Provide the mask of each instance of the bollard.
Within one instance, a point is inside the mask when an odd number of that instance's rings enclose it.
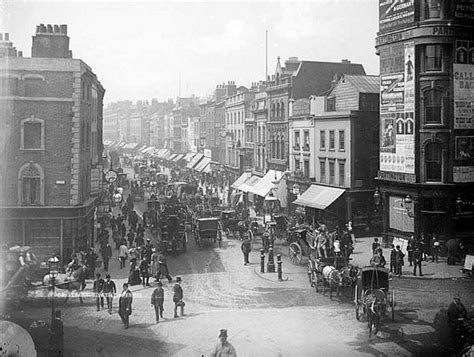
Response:
[[[267,272],[275,273],[275,266],[273,253],[273,249],[271,246],[269,249],[269,254],[267,266]]]
[[[277,263],[278,267],[277,268],[278,276],[278,280],[280,281],[284,280],[282,278],[282,265],[281,254],[278,254],[277,257]]]
[[[261,256],[260,257],[261,260],[260,261],[261,273],[264,273],[265,271],[265,256],[264,249],[260,249]]]

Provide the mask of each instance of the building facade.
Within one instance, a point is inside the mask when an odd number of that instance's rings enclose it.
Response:
[[[66,25],[39,25],[33,38],[32,57],[27,58],[11,52],[0,57],[0,103],[3,131],[8,139],[3,141],[2,161],[9,170],[2,169],[0,221],[2,241],[9,244],[30,245],[40,258],[50,257],[53,252],[67,259],[72,252],[92,246],[94,239],[94,214],[102,178],[102,138],[103,99],[105,91],[90,67],[80,59],[72,59]],[[0,48],[13,47],[8,39],[0,42]]]
[[[380,170],[378,176],[377,202],[383,213],[383,227],[385,236],[406,238],[411,236],[434,235],[442,239],[472,237],[472,229],[469,223],[474,216],[474,138],[474,124],[472,112],[474,65],[474,12],[471,1],[422,0],[417,2],[403,1],[403,6],[392,7],[384,1],[380,3],[379,33],[376,42],[377,52],[380,56],[381,95],[380,112]]]

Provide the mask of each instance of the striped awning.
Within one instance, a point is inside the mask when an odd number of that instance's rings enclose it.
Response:
[[[346,190],[337,188],[318,185],[312,185],[297,199],[293,203],[301,206],[310,207],[322,210],[326,209],[328,207],[338,198],[346,191]]]

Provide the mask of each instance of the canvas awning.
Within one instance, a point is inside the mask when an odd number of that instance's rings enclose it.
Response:
[[[261,178],[257,176],[251,176],[251,177],[247,179],[244,183],[240,185],[237,189],[244,192],[250,192],[250,191],[253,187],[255,185],[261,180]]]
[[[211,159],[207,157],[206,157],[204,157],[194,168],[196,171],[201,172],[209,163],[210,165]]]
[[[197,153],[187,153],[184,158],[185,160],[189,162],[195,155]]]
[[[167,156],[167,160],[172,161],[176,156],[177,158],[178,154],[171,154],[168,158]]]
[[[169,149],[165,149],[162,153],[161,156],[162,159],[166,159],[170,154],[170,153]]]
[[[177,156],[172,159],[172,161],[176,162],[183,158],[185,156],[182,154],[178,154]]]
[[[266,197],[270,193],[274,186],[274,181],[279,182],[283,176],[283,172],[275,170],[269,170],[261,180],[250,189],[249,192],[257,195],[262,197]]]
[[[208,164],[203,168],[202,172],[206,173],[210,173],[212,172],[211,165],[210,163]]]
[[[201,153],[197,153],[193,158],[187,165],[186,167],[188,168],[192,168],[205,156]]]
[[[301,206],[310,207],[322,210],[326,209],[328,207],[338,198],[346,191],[338,188],[316,185],[312,185],[297,199],[293,203]]]
[[[251,177],[251,173],[249,172],[245,172],[230,186],[235,189],[236,189],[248,179]]]

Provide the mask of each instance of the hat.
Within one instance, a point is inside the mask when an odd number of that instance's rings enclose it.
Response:
[[[454,294],[454,299],[460,300],[460,297],[457,293],[455,296]]]
[[[177,277],[176,280],[177,282],[181,282],[182,281],[181,277]]]
[[[106,274],[106,278],[111,278],[110,274]]]
[[[161,281],[158,281],[157,285],[161,287],[163,285]]]
[[[149,238],[147,238],[146,241],[151,241],[151,239]]]
[[[218,337],[227,337],[227,331],[226,329],[222,329],[221,328],[220,333]]]

